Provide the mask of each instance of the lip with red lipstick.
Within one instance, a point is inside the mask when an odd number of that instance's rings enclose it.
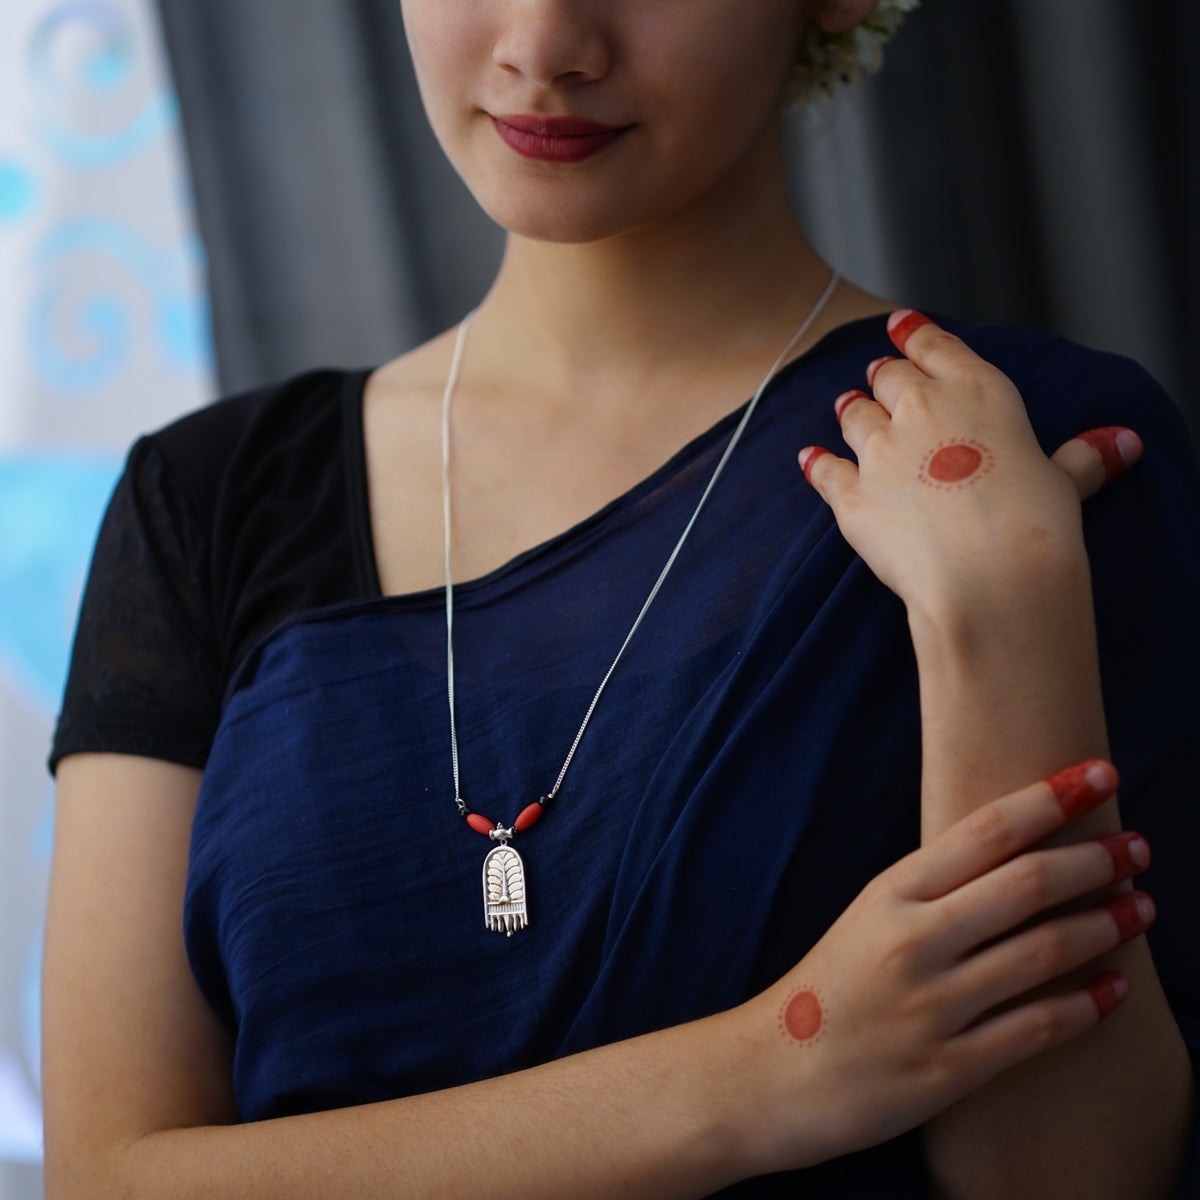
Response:
[[[585,118],[569,116],[513,115],[491,118],[500,138],[512,149],[524,157],[544,162],[565,163],[579,162],[591,157],[617,140],[630,127],[608,126]]]

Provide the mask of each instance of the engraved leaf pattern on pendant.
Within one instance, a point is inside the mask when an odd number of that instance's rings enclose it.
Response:
[[[515,851],[502,849],[489,856],[488,867],[488,898],[490,903],[498,904],[506,901],[516,903],[523,902],[525,897],[524,878],[521,861]]]

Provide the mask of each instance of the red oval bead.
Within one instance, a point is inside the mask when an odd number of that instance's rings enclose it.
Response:
[[[476,813],[471,813],[466,819],[469,826],[474,830],[484,835],[488,834],[496,827],[495,824],[480,814]]]
[[[534,825],[540,818],[544,808],[539,802],[535,802],[522,811],[514,823],[514,828],[519,831],[525,831]]]

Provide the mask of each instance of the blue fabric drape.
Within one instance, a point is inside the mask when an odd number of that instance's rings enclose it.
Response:
[[[479,1079],[730,1007],[772,982],[803,956],[865,883],[918,843],[919,736],[915,667],[902,607],[850,550],[794,463],[798,446],[839,443],[830,401],[889,346],[879,319],[840,330],[778,377],[600,704],[556,805],[516,843],[528,863],[531,928],[508,939],[483,929],[480,869],[489,843],[463,825],[452,803],[441,593],[363,600],[297,616],[258,646],[232,682],[205,776],[193,837],[186,912],[188,951],[203,990],[236,1035],[236,1088],[245,1120],[380,1100]],[[1200,729],[1200,481],[1179,416],[1138,367],[1026,331],[958,327],[972,345],[1017,380],[1048,450],[1082,428],[1125,422],[1145,436],[1145,463],[1087,506],[1106,696],[1127,824],[1149,835],[1158,855],[1145,883],[1161,907],[1151,946],[1177,1017],[1194,1050],[1200,1043],[1200,948],[1194,936],[1197,809],[1186,753]],[[471,807],[507,824],[552,784],[587,704],[703,487],[736,418],[731,416],[603,512],[456,593],[456,648],[463,793]],[[917,1198],[928,1185],[913,1136],[826,1164],[806,1175],[807,1196]],[[747,1181],[737,1196],[795,1195],[795,1178]]]

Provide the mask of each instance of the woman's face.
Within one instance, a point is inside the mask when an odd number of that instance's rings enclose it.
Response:
[[[649,226],[680,211],[738,173],[753,153],[774,152],[781,93],[800,39],[805,6],[801,0],[401,0],[406,27],[426,108],[444,149],[485,210],[510,232],[549,241],[587,242]]]

